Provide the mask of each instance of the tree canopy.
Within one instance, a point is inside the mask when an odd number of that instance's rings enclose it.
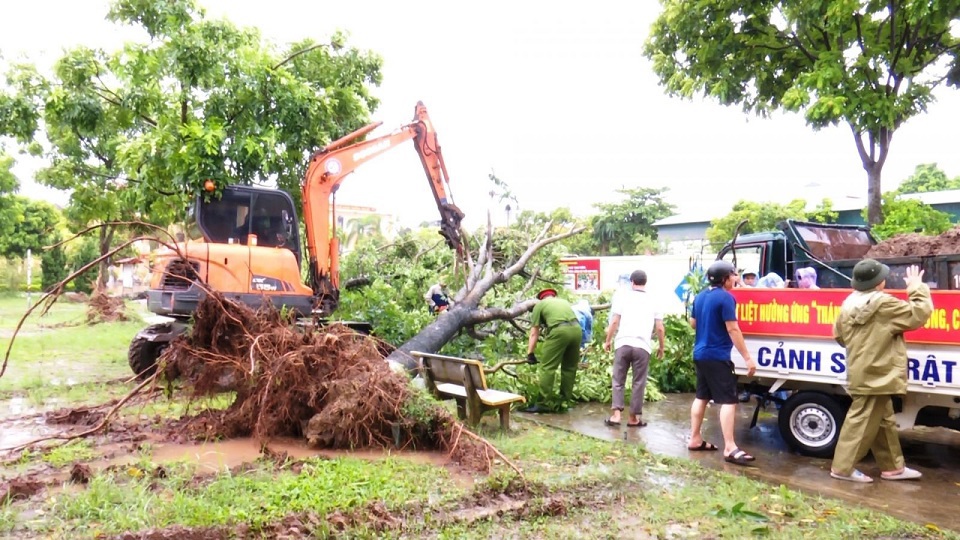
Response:
[[[936,163],[929,163],[917,165],[913,174],[902,182],[896,191],[903,194],[943,191],[960,189],[960,176],[950,179],[947,177],[946,173],[939,168]]]
[[[674,214],[674,206],[664,201],[663,195],[667,188],[623,188],[616,191],[626,199],[612,203],[601,203],[594,205],[599,211],[591,220],[592,235],[601,256],[612,255],[633,255],[638,253],[638,246],[649,246],[649,240],[656,240],[658,234],[654,222]]]
[[[699,93],[726,105],[740,105],[744,111],[766,116],[779,109],[802,112],[808,124],[815,129],[845,123],[851,128],[858,155],[868,177],[868,222],[875,225],[881,221],[881,174],[894,132],[908,119],[924,112],[934,99],[933,90],[945,82],[956,86],[960,81],[960,42],[954,34],[960,11],[960,0],[906,0],[887,2],[862,2],[847,0],[777,0],[747,3],[736,0],[661,0],[664,9],[654,24],[644,54],[653,60],[654,70],[668,94],[689,98]]]
[[[75,230],[99,222],[139,219],[163,225],[182,215],[190,199],[203,191],[205,180],[214,180],[218,190],[230,183],[278,185],[299,200],[301,176],[312,151],[365,124],[378,103],[369,90],[381,82],[379,55],[346,46],[344,35],[336,34],[326,43],[303,40],[282,48],[263,41],[256,30],[238,28],[226,20],[210,21],[193,0],[115,0],[106,18],[117,24],[142,29],[149,38],[146,42],[129,42],[118,52],[79,47],[69,50],[56,62],[52,75],[39,72],[32,64],[15,64],[8,69],[6,91],[0,91],[0,135],[14,136],[26,151],[43,156],[49,164],[37,174],[41,184],[72,191],[67,216]],[[101,254],[109,246],[112,229],[101,230]]]
[[[872,233],[881,240],[900,234],[917,232],[926,235],[938,235],[952,228],[950,214],[937,210],[931,206],[913,198],[906,198],[896,191],[891,191],[883,194],[883,202],[885,218],[884,222],[871,228]]]
[[[813,210],[808,211],[806,200],[796,199],[785,205],[774,203],[764,203],[742,200],[736,203],[729,214],[712,222],[706,233],[708,240],[716,249],[732,239],[737,226],[742,220],[747,220],[740,230],[740,234],[776,230],[776,223],[786,219],[793,219],[823,223],[835,222],[839,214],[832,210],[832,203],[829,199],[825,199]]]

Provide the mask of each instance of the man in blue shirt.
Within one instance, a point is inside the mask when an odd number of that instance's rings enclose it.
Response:
[[[690,322],[695,330],[694,358],[697,382],[695,399],[691,407],[691,437],[687,448],[692,451],[711,451],[719,449],[702,438],[701,428],[707,405],[711,400],[720,406],[720,424],[724,439],[723,455],[727,462],[744,465],[755,460],[754,456],[740,449],[735,442],[734,431],[737,402],[737,378],[731,358],[731,351],[734,345],[745,361],[749,377],[755,373],[756,365],[747,349],[737,320],[736,301],[729,291],[737,284],[738,276],[735,268],[730,262],[720,260],[713,263],[707,270],[709,287],[698,294],[694,301]]]

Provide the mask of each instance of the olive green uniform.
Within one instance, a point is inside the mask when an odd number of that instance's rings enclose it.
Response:
[[[560,397],[566,400],[572,401],[577,369],[580,359],[580,343],[582,332],[579,322],[569,302],[556,297],[548,297],[538,302],[532,311],[532,324],[542,326],[541,335],[543,339],[538,357],[540,364],[540,388],[542,399],[555,395],[554,386],[557,368],[560,368]]]
[[[833,461],[832,470],[841,475],[851,475],[856,464],[871,450],[882,471],[894,471],[904,468],[904,460],[894,414],[892,395],[905,395],[907,382],[907,354],[903,333],[920,327],[926,322],[933,308],[929,288],[921,283],[907,288],[908,301],[901,300],[881,291],[856,291],[845,300],[833,328],[833,334],[837,342],[846,348],[848,390],[853,400],[841,430]]]

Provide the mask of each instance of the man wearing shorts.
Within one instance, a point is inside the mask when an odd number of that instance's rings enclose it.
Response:
[[[754,456],[740,449],[735,442],[734,433],[737,402],[737,379],[731,357],[731,350],[734,345],[745,361],[749,377],[755,373],[756,365],[746,347],[737,319],[735,299],[729,291],[736,285],[738,278],[736,270],[732,264],[726,261],[716,261],[707,270],[709,287],[698,294],[694,301],[690,321],[695,331],[694,359],[696,374],[696,397],[691,407],[691,434],[688,449],[692,451],[711,451],[719,449],[702,438],[701,427],[707,406],[710,400],[720,406],[720,423],[724,441],[723,453],[725,461],[739,465],[746,465],[755,460]]]

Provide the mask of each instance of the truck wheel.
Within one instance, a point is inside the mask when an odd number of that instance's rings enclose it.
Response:
[[[846,413],[847,406],[831,396],[817,392],[799,392],[788,398],[780,409],[778,417],[779,430],[783,439],[792,447],[806,455],[827,458],[833,455],[839,437],[839,433]]]

